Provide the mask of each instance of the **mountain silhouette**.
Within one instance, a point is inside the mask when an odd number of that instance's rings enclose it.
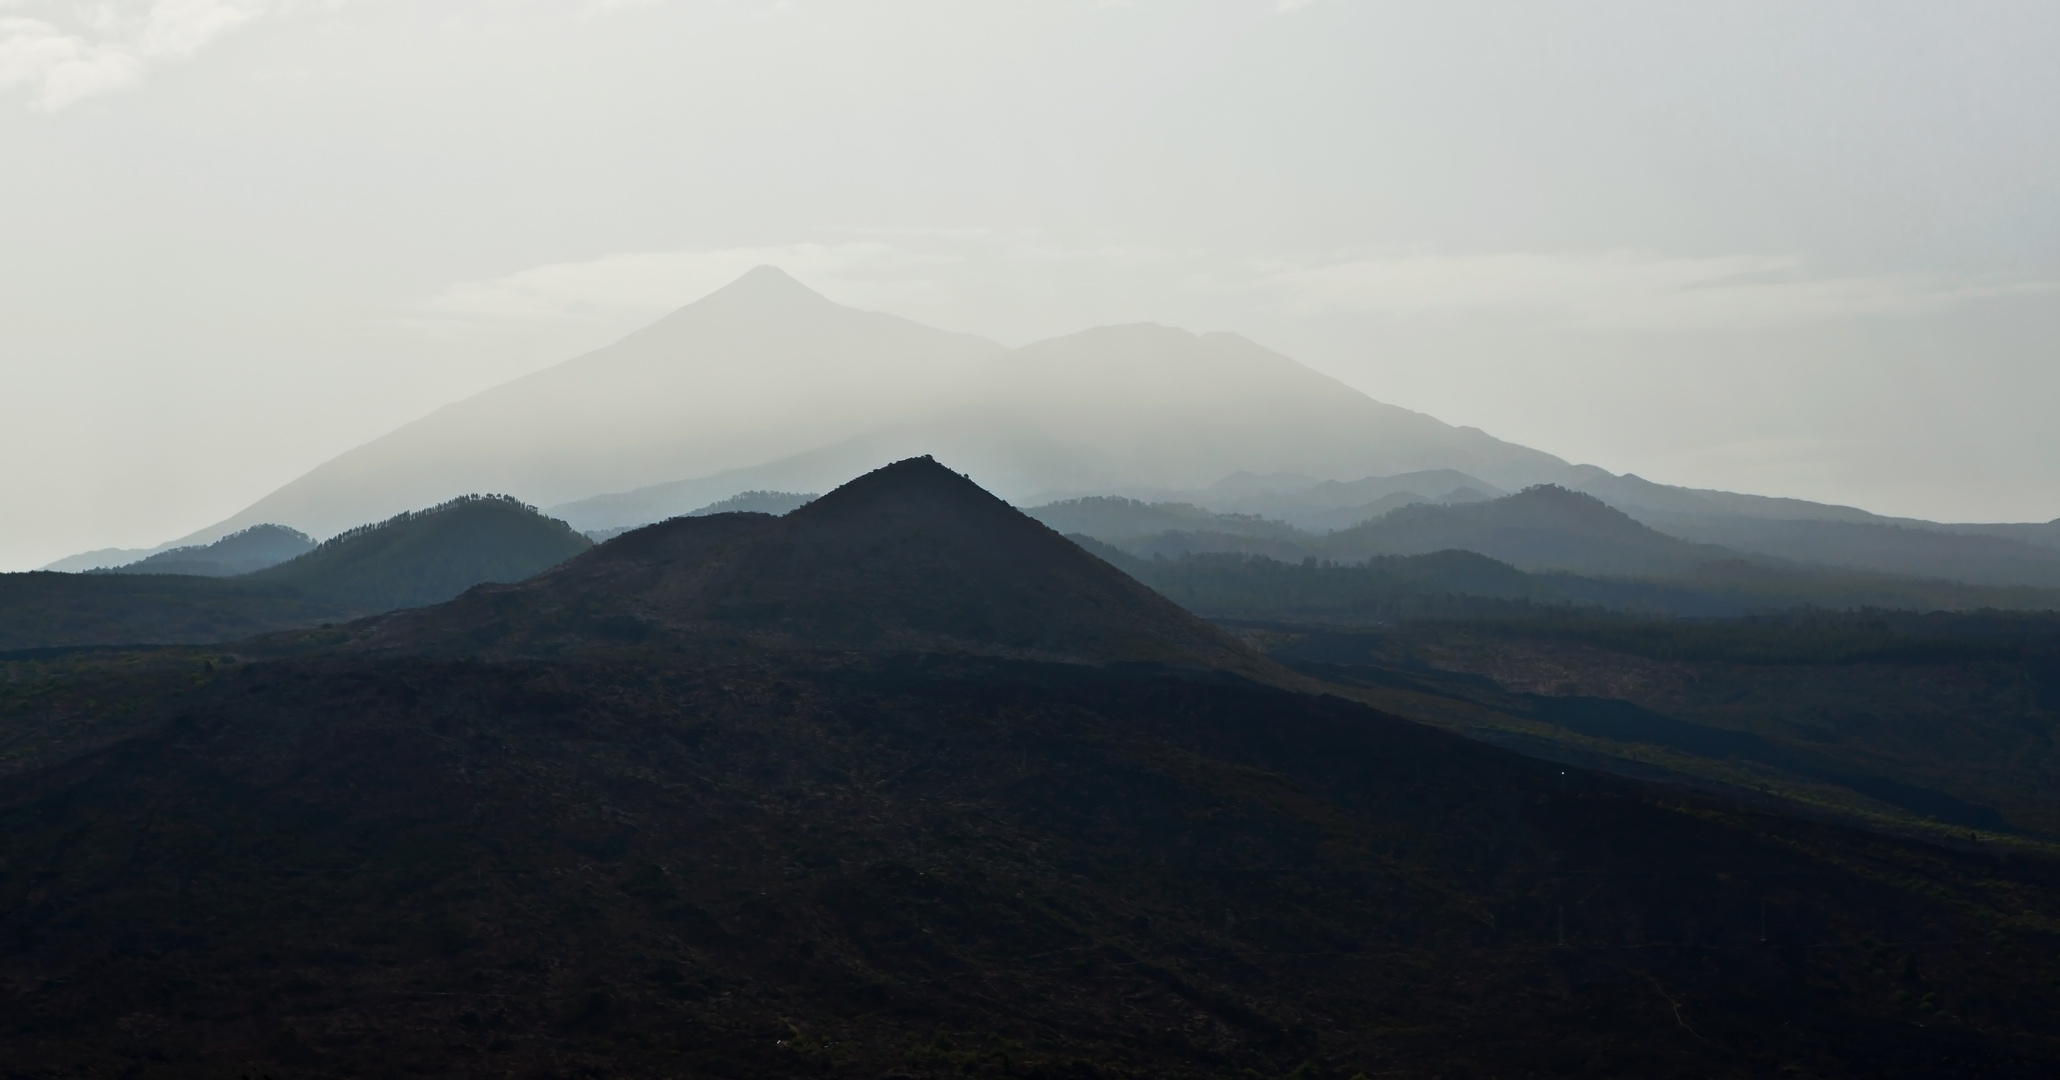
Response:
[[[508,626],[531,626],[530,647],[549,640],[554,648],[572,636],[747,635],[756,647],[895,653],[973,654],[1082,663],[1141,662],[1279,676],[1280,672],[1231,638],[927,456],[878,468],[781,517],[743,512],[679,518],[625,534],[530,582],[466,597],[456,604],[380,627],[376,642],[449,640],[453,627],[494,631],[500,648],[509,648]],[[586,621],[561,622],[559,613],[576,612]]]

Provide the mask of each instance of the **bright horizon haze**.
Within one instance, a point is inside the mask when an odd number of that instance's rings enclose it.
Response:
[[[453,401],[603,346],[767,262],[834,300],[1016,347],[1101,325],[1143,322],[1242,334],[1383,401],[1558,456],[1668,483],[1810,499],[1941,521],[2046,521],[2060,510],[2060,191],[2060,8],[2038,3],[1392,4],[1355,0],[928,0],[118,0],[105,4],[11,0],[0,17],[0,570],[27,569],[87,548],[152,546],[225,518],[321,463]]]

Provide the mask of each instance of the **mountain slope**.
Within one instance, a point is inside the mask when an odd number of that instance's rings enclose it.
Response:
[[[2036,849],[1999,859],[1801,822],[1523,758],[1352,703],[1230,675],[1209,660],[1218,638],[935,464],[903,461],[780,519],[738,513],[667,523],[622,537],[538,578],[321,636],[254,643],[240,655],[158,656],[154,681],[86,668],[0,680],[0,746],[41,745],[0,777],[0,1059],[26,1074],[315,1075],[1104,1077],[1574,1074],[1742,1079],[1779,1070],[1824,1077],[2049,1076],[2060,1061],[2051,988],[2060,870]],[[1067,662],[1009,658],[1033,647]]]
[[[262,524],[248,528],[205,546],[175,548],[102,572],[124,574],[178,574],[215,577],[223,577],[250,573],[270,567],[306,553],[316,546],[312,539],[299,531],[276,525]]]
[[[1932,525],[1828,520],[1773,520],[1735,516],[1686,515],[1643,512],[1639,518],[1657,529],[1688,539],[1802,563],[1998,586],[2060,587],[2060,550],[2007,535],[1951,531]]]
[[[755,464],[963,401],[967,383],[1004,354],[1003,348],[973,336],[934,330],[895,317],[837,306],[774,268],[764,267],[606,348],[478,394],[327,462],[224,523],[229,527],[259,519],[285,521],[319,534],[473,491],[504,490],[545,506],[593,494]]]
[[[1558,482],[1597,497],[1659,531],[1696,542],[1719,544],[1739,551],[1816,565],[1999,586],[2060,586],[2060,524],[1949,524],[1876,515],[1852,507],[1657,484],[1633,475],[1616,476],[1591,466],[1576,466]]]
[[[1593,497],[1550,485],[1540,485],[1506,497],[1485,502],[1445,506],[1417,505],[1398,509],[1367,523],[1326,536],[1324,549],[1335,558],[1361,559],[1374,555],[1418,554],[1448,549],[1474,551],[1525,569],[1554,569],[1593,574],[1634,576],[1679,573],[1709,562],[1737,557],[1721,548],[1692,544],[1660,534]]]

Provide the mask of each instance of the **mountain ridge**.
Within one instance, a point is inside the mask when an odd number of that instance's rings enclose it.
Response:
[[[744,634],[754,647],[872,654],[921,651],[1078,663],[1152,663],[1279,677],[1282,673],[1239,643],[928,456],[903,460],[874,470],[780,517],[742,512],[678,518],[623,534],[527,582],[475,591],[444,607],[391,617],[371,629],[361,647],[386,650],[428,642],[460,642],[490,631],[494,651],[553,649],[599,640],[671,635],[700,640]]]
[[[774,268],[764,266],[606,347],[473,395],[326,462],[195,538],[270,519],[318,535],[468,491],[500,489],[565,515],[583,530],[635,523],[587,519],[568,507],[577,500],[759,469],[733,490],[698,489],[688,502],[698,506],[752,488],[827,490],[881,459],[942,452],[1008,498],[1082,485],[1204,483],[1237,468],[1310,468],[1356,475],[1456,464],[1477,473],[1540,475],[1566,466],[1557,458],[1381,402],[1232,333],[1195,334],[1147,323],[1102,327],[1009,350],[983,339],[835,304]],[[809,472],[798,467],[812,455],[831,458]],[[798,463],[784,476],[764,473],[783,462]],[[668,505],[659,516],[683,513],[691,505]]]

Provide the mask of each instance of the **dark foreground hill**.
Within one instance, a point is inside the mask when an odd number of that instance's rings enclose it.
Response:
[[[666,631],[758,649],[998,655],[1013,658],[1103,662],[1120,661],[1255,671],[1267,665],[1221,632],[927,457],[878,469],[783,517],[740,513],[674,519],[620,536],[585,556],[522,585],[481,591],[443,609],[390,620],[363,639],[370,648],[444,647],[453,640],[530,651],[600,640],[637,640]]]
[[[200,577],[167,571],[75,575],[44,572],[0,575],[0,651],[118,645],[221,642],[265,632],[336,622],[397,608],[439,603],[479,583],[519,581],[588,549],[590,543],[564,525],[510,499],[471,497],[347,532],[302,555],[259,572],[230,577]]]
[[[1522,758],[1332,697],[1299,692],[1240,648],[931,463],[885,469],[782,520],[730,514],[632,532],[522,586],[481,588],[446,606],[220,653],[154,656],[158,676],[10,666],[0,715],[11,732],[47,731],[46,750],[0,782],[0,1059],[19,1076],[1274,1076],[2046,1076],[2058,1065],[2060,872],[2035,849],[1961,852],[1812,824]]]

